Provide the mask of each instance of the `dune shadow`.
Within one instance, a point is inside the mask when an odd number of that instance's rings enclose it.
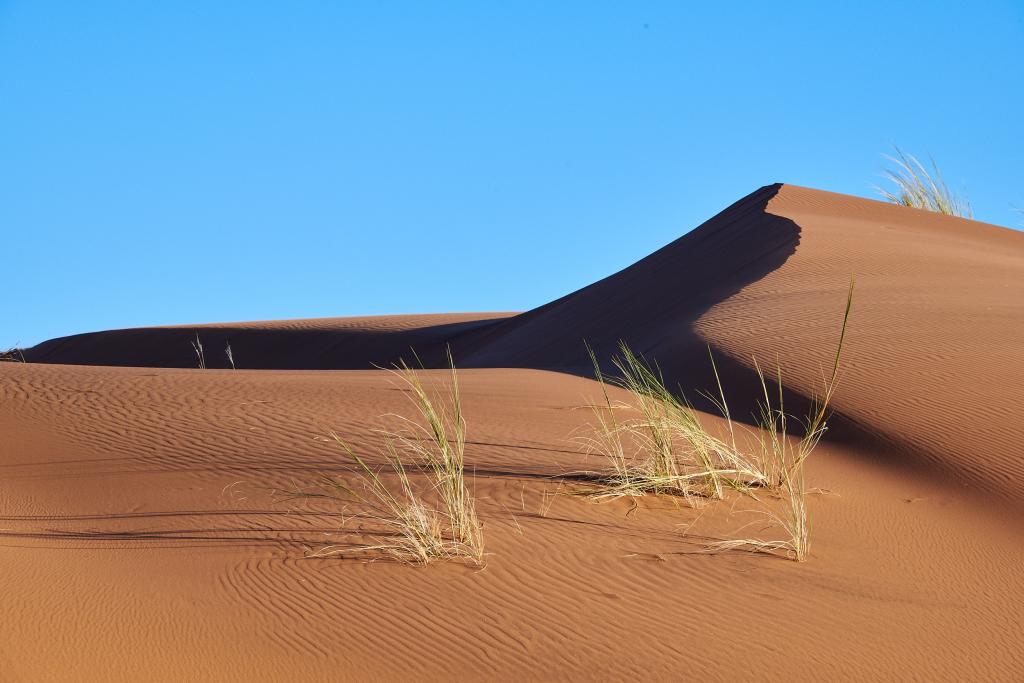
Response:
[[[533,310],[507,317],[487,317],[400,329],[264,326],[207,326],[198,330],[206,350],[207,368],[230,367],[223,349],[230,342],[241,367],[249,369],[365,369],[390,366],[415,354],[425,368],[442,368],[447,364],[446,349],[452,349],[458,368],[530,368],[593,378],[593,369],[585,347],[590,344],[606,372],[620,342],[660,367],[669,385],[678,387],[699,410],[718,412],[704,394],[717,386],[708,353],[714,353],[719,375],[737,421],[753,426],[759,378],[746,360],[733,358],[710,346],[695,330],[696,322],[709,310],[781,267],[798,248],[802,229],[795,221],[768,212],[768,205],[783,186],[776,183],[756,190],[688,233],[623,270]],[[50,340],[24,352],[30,362],[95,365],[196,368],[197,357],[192,346],[197,330],[187,328],[147,328],[102,332]],[[867,433],[853,422],[840,416],[833,424],[831,438],[862,441]],[[782,387],[786,404],[799,414],[806,410],[811,398]]]
[[[422,350],[428,366],[442,364],[444,355],[439,352],[449,340],[461,334],[494,324],[498,319],[484,317],[456,322],[388,330],[324,325],[320,328],[297,328],[220,325],[196,327],[140,328],[87,333],[47,340],[22,352],[29,363],[164,368],[197,368],[199,360],[193,343],[198,338],[203,348],[204,366],[209,369],[228,369],[232,366],[225,349],[230,345],[234,362],[241,369],[321,370],[368,369],[376,366],[389,367],[401,357],[412,362],[411,349]]]

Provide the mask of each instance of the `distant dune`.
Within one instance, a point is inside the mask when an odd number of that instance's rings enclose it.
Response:
[[[237,367],[247,369],[367,369],[375,365],[388,366],[403,355],[408,357],[411,349],[420,349],[432,359],[450,338],[466,331],[489,325],[509,314],[493,313],[397,315],[189,325],[125,329],[82,334],[46,341],[26,351],[25,360],[35,363],[144,367],[197,368],[197,356],[192,344],[198,338],[203,347],[207,368],[230,368],[224,348],[231,344]]]
[[[646,259],[530,312],[392,316],[178,326],[107,331],[50,340],[25,351],[26,363],[0,363],[0,569],[6,587],[0,631],[0,680],[196,680],[551,679],[766,680],[1024,680],[1024,543],[1024,416],[1024,234],[982,223],[789,185],[764,186]],[[753,363],[782,372],[784,394],[798,407],[818,391],[835,350],[850,277],[857,280],[832,429],[809,465],[810,484],[827,492],[810,498],[815,537],[812,560],[802,565],[759,554],[700,554],[700,538],[724,538],[754,524],[743,498],[701,512],[653,498],[600,504],[556,493],[568,473],[597,466],[575,443],[597,393],[583,341],[607,359],[621,340],[653,360],[694,399],[714,386],[707,353],[714,353],[737,418],[745,422],[758,388]],[[483,572],[446,564],[417,569],[386,562],[304,559],[305,549],[338,541],[338,509],[276,505],[268,490],[347,469],[336,450],[314,438],[332,429],[371,454],[388,413],[408,413],[408,399],[380,369],[415,350],[428,367],[439,368],[449,345],[459,366],[469,428],[468,460],[492,556]],[[208,370],[196,370],[195,336],[204,346]],[[441,387],[447,374],[427,369],[427,386]],[[230,370],[223,349],[230,342],[239,370]]]

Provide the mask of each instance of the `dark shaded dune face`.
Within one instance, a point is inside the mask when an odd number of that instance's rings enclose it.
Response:
[[[444,349],[450,345],[460,366],[556,369],[589,376],[591,372],[584,341],[603,357],[611,355],[621,339],[639,352],[656,357],[671,378],[702,386],[708,377],[705,345],[692,332],[693,322],[709,307],[777,268],[795,250],[800,230],[792,221],[767,213],[764,208],[781,186],[771,184],[748,195],[690,233],[622,271],[549,304],[522,314],[468,314],[368,317],[131,329],[84,334],[47,341],[25,352],[27,361],[45,363],[147,367],[196,367],[198,360],[192,346],[197,334],[204,347],[207,368],[228,368],[224,347],[230,341],[238,366],[250,369],[364,369],[377,365],[387,366],[415,350],[427,368],[445,364]]]
[[[236,367],[248,369],[367,369],[377,365],[387,367],[402,358],[412,363],[412,349],[430,366],[442,365],[446,341],[462,332],[489,326],[509,313],[466,313],[296,320],[127,329],[83,334],[46,341],[24,352],[26,361],[39,363],[136,367],[195,368],[199,361],[193,343],[197,338],[202,343],[206,368],[227,368],[231,365],[224,349],[230,343]]]
[[[704,394],[717,386],[708,343],[694,332],[694,324],[708,309],[779,268],[795,251],[800,240],[800,227],[790,219],[767,212],[766,207],[783,186],[774,183],[749,194],[686,235],[623,270],[547,305],[459,337],[452,343],[464,367],[514,367],[556,370],[593,378],[594,370],[586,348],[589,344],[606,371],[615,372],[611,359],[618,354],[620,341],[658,367],[669,386],[678,386],[699,409],[714,410]],[[716,357],[717,374],[725,386],[744,388],[728,398],[738,420],[750,422],[754,407],[756,375],[746,366],[727,356]],[[789,397],[798,404],[800,395]]]
[[[624,270],[547,305],[458,338],[456,347],[465,364],[476,367],[524,367],[557,369],[591,376],[592,368],[584,346],[588,343],[602,360],[617,352],[619,341],[627,342],[633,350],[657,361],[670,379],[694,386],[706,375],[699,369],[708,367],[706,344],[693,333],[693,324],[707,309],[778,268],[793,253],[799,241],[799,227],[789,219],[767,213],[764,208],[782,186],[774,185],[758,189],[684,236]]]

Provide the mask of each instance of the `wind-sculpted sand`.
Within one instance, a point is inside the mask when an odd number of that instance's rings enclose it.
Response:
[[[996,227],[819,191],[779,185],[762,188],[646,260],[550,304],[522,314],[461,314],[171,327],[103,332],[55,340],[25,351],[26,363],[0,363],[0,573],[4,582],[0,643],[0,680],[565,680],[1021,680],[1024,676],[1023,504],[1024,374],[1024,235]],[[588,375],[585,338],[604,359],[621,339],[657,362],[692,395],[712,388],[707,346],[719,361],[726,392],[743,427],[758,387],[752,363],[781,368],[785,392],[795,409],[818,389],[833,357],[851,274],[857,283],[831,430],[807,464],[814,546],[804,564],[765,554],[704,552],[709,541],[773,533],[752,499],[740,495],[697,509],[657,496],[596,502],[570,493],[582,489],[576,474],[603,466],[578,443],[602,390]],[[273,492],[305,485],[321,473],[351,477],[351,460],[321,437],[333,430],[378,465],[381,435],[398,415],[416,415],[408,393],[383,367],[415,347],[427,366],[440,367],[447,343],[455,354],[468,429],[466,462],[487,542],[485,568],[451,561],[416,567],[359,554],[316,560],[307,553],[327,545],[356,548],[368,541],[356,502],[281,501]],[[190,342],[198,332],[215,369],[197,370]],[[449,373],[434,368],[421,373],[428,389],[442,389]],[[223,369],[222,346],[229,341],[242,370]],[[725,423],[701,412],[715,431]]]

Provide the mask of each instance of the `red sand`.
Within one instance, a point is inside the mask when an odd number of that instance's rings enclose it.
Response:
[[[28,364],[0,363],[0,571],[5,578],[4,618],[0,623],[0,680],[562,679],[861,680],[1024,680],[1022,500],[1024,369],[1024,235],[997,227],[799,187],[776,185],[753,193],[691,233],[619,273],[530,313],[336,319],[113,331],[53,340],[26,351]],[[598,388],[587,375],[583,338],[606,356],[620,338],[657,360],[689,390],[708,388],[707,344],[720,361],[731,402],[743,406],[755,392],[751,358],[780,367],[793,402],[814,392],[832,359],[850,275],[858,280],[833,430],[809,464],[809,483],[833,493],[809,497],[813,523],[812,557],[802,564],[764,555],[698,553],[702,538],[731,538],[752,519],[741,497],[696,512],[653,498],[597,504],[577,496],[551,496],[566,473],[599,465],[574,443]],[[452,563],[413,568],[388,562],[304,559],[304,548],[347,541],[332,508],[275,506],[267,489],[346,468],[337,451],[313,438],[332,428],[359,445],[370,446],[386,412],[409,412],[406,398],[373,363],[387,364],[413,346],[435,366],[450,342],[461,370],[470,440],[468,451],[490,556],[483,572]],[[230,340],[240,370],[197,370],[189,340],[198,330],[210,366],[224,367],[223,344]],[[432,387],[443,375],[425,371]]]

